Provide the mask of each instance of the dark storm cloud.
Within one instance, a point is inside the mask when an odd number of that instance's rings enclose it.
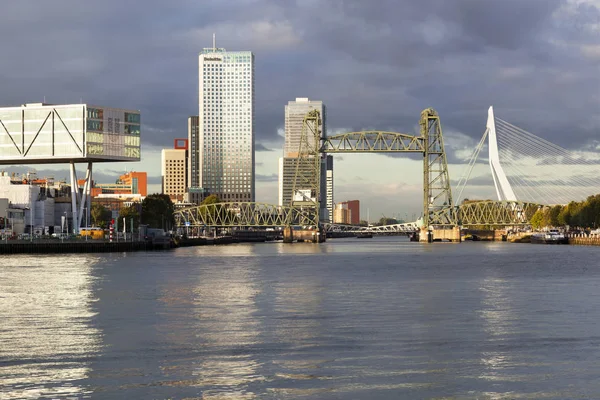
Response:
[[[255,124],[257,139],[269,143],[281,141],[276,131],[283,126],[283,106],[298,96],[324,100],[328,107],[328,128],[375,129],[414,133],[421,109],[432,107],[438,111],[445,130],[451,129],[478,139],[484,131],[487,107],[493,103],[500,117],[564,147],[579,148],[600,132],[600,65],[599,10],[588,3],[574,6],[559,0],[530,1],[512,0],[424,0],[412,2],[352,0],[283,2],[272,0],[166,1],[123,2],[115,0],[92,2],[57,0],[50,2],[14,1],[0,13],[0,33],[5,39],[0,46],[2,56],[0,105],[15,105],[27,102],[80,102],[142,110],[144,142],[169,147],[173,138],[187,136],[187,116],[198,114],[198,52],[211,45],[212,31],[217,33],[217,44],[230,50],[253,50],[256,57],[256,97]]]

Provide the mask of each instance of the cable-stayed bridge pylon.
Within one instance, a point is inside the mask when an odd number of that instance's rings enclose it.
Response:
[[[474,170],[478,170],[477,178],[483,178],[490,174],[498,201],[517,201],[547,205],[566,204],[572,201],[580,201],[591,195],[596,194],[600,185],[600,154],[592,150],[568,150],[496,116],[490,106],[485,131],[475,150],[463,175],[457,184],[458,194],[456,201],[457,206],[463,199],[462,194]],[[485,146],[487,149],[487,160],[482,160]],[[484,161],[490,166],[485,172]]]

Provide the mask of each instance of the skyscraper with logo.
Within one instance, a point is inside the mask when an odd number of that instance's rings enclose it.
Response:
[[[254,132],[253,120],[254,106],[254,57],[251,51],[229,51],[215,46],[213,38],[213,48],[204,48],[199,57],[199,105],[198,128],[198,183],[209,194],[214,194],[225,201],[255,201]]]

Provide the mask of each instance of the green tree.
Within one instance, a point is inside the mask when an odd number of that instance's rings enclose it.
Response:
[[[140,221],[140,216],[137,205],[132,205],[130,206],[121,208],[119,215],[119,224],[121,231],[122,229],[123,218],[127,219],[126,220],[126,229],[128,230],[130,229],[131,219],[133,219],[133,223],[134,229],[138,228]]]
[[[562,225],[564,225],[559,222],[559,218],[560,213],[562,210],[563,206],[559,205],[557,205],[548,209],[548,225],[551,226],[556,227]]]
[[[216,220],[219,216],[224,219],[225,214],[229,211],[218,205],[222,200],[216,195],[212,194],[207,197],[202,201],[201,205],[208,206],[208,209],[204,209],[200,211],[200,215],[206,220],[204,221]]]
[[[90,211],[90,214],[93,226],[101,227],[102,229],[106,228],[111,218],[112,214],[110,210],[109,210],[101,204],[97,203],[92,203]]]
[[[141,223],[146,224],[153,228],[159,228],[167,230],[171,229],[174,225],[174,206],[172,201],[168,195],[162,194],[150,194],[142,201],[141,216]]]
[[[544,216],[544,212],[543,209],[538,209],[533,216],[530,221],[533,228],[536,229],[540,229],[543,225]]]
[[[213,194],[208,196],[202,201],[201,205],[208,205],[212,204],[221,203],[222,202],[220,198],[216,195]]]
[[[558,225],[562,226],[571,225],[571,206],[572,202],[570,204],[564,207],[562,207],[557,217],[558,223]]]

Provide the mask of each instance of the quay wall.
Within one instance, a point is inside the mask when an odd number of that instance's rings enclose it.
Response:
[[[162,250],[171,248],[170,243],[155,243],[143,241],[125,242],[82,241],[70,241],[60,242],[56,241],[48,242],[34,242],[18,242],[0,243],[0,254],[34,254],[57,253],[93,253],[116,252],[139,251]]]
[[[576,245],[577,245],[600,246],[600,237],[578,236],[569,236],[568,240],[569,244]]]

